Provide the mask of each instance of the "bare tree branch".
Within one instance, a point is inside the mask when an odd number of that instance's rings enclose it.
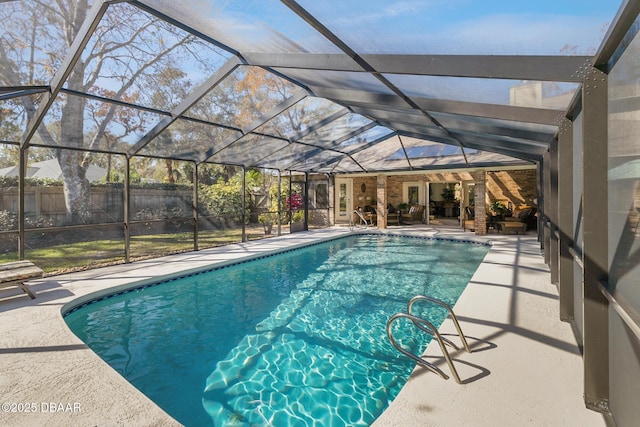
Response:
[[[180,46],[187,42],[192,36],[189,35],[184,38],[145,64],[135,73],[131,77],[128,82],[123,85],[118,91],[114,97],[115,99],[119,99],[126,91],[132,87],[138,77],[143,74],[146,70],[162,60],[165,57]],[[99,142],[102,137],[107,126],[111,121],[115,115],[116,105],[114,104],[110,106],[109,110],[104,119],[100,124],[97,131],[89,145],[89,149],[95,147]]]
[[[96,52],[91,54],[85,59],[84,64],[88,64],[95,59],[98,59],[95,67],[85,83],[82,90],[85,91],[92,87],[100,76],[101,71],[106,59],[111,58],[108,54],[124,47],[131,45],[134,40],[151,26],[151,22],[147,25],[142,27],[137,31],[126,41],[115,44],[108,48],[104,48]]]

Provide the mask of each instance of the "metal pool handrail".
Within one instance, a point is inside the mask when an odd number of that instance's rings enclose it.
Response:
[[[353,213],[359,216],[361,220],[364,224],[364,229],[368,228],[368,223],[360,211],[356,210],[354,210]],[[349,223],[350,230],[353,230],[355,227],[353,220],[353,217],[351,217]]]
[[[445,308],[449,313],[452,319],[457,330],[459,336],[464,348],[468,353],[472,352],[469,346],[455,314],[450,306],[444,302],[435,298],[430,297],[422,295],[417,295],[410,300],[407,307],[407,312],[411,315],[413,315],[412,310],[413,304],[418,301],[423,300],[431,302],[441,306]],[[457,348],[450,340],[444,339],[448,344],[457,349]],[[414,322],[415,326],[428,333],[431,332],[425,329],[424,329]]]
[[[449,378],[444,372],[434,365],[420,357],[408,351],[399,345],[393,336],[391,328],[394,321],[400,318],[406,318],[412,321],[414,325],[421,324],[430,329],[430,334],[434,336],[438,342],[442,352],[453,376],[457,383],[461,384],[460,378],[455,368],[441,336],[433,324],[422,318],[406,313],[396,313],[388,320],[386,329],[387,334],[392,344],[398,351],[412,359],[421,366],[437,374],[445,380]],[[420,330],[425,330],[421,326]]]

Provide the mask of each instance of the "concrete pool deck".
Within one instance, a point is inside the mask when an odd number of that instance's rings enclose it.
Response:
[[[474,353],[451,352],[463,384],[457,384],[452,378],[446,381],[418,367],[397,398],[375,423],[374,427],[395,426],[606,426],[602,415],[585,409],[582,399],[582,365],[581,356],[570,326],[559,320],[557,288],[549,283],[549,273],[534,234],[504,236],[492,234],[482,238],[458,229],[415,226],[386,229],[391,233],[489,241],[494,245],[454,308]],[[63,310],[92,294],[147,281],[159,276],[183,274],[213,264],[261,254],[348,233],[344,227],[325,229],[193,252],[45,278],[29,282],[38,297],[33,301],[18,288],[0,290],[0,382],[1,398],[0,425],[13,426],[47,425],[52,426],[98,425],[170,426],[179,424],[120,376],[82,343],[67,327],[61,315]],[[434,340],[424,355],[449,375],[448,369]],[[453,324],[448,318],[439,330],[443,333],[454,333]]]

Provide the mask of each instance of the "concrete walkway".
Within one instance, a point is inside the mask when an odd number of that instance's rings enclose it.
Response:
[[[403,426],[570,426],[581,427],[606,425],[603,416],[584,407],[582,382],[583,372],[581,356],[569,324],[560,321],[557,287],[550,284],[550,275],[540,251],[540,246],[533,234],[522,236],[488,235],[493,246],[453,309],[472,350],[471,354],[461,351],[451,351],[453,362],[463,383],[458,385],[452,377],[446,381],[420,367],[415,368],[412,376],[388,410],[374,423],[374,427]],[[426,350],[427,359],[449,374],[450,370],[443,360],[441,351],[434,339]],[[459,342],[453,322],[448,318],[439,330],[454,342]]]
[[[452,379],[446,381],[417,367],[413,376],[387,411],[376,421],[375,426],[605,426],[601,416],[585,409],[582,400],[582,362],[569,325],[558,320],[558,301],[556,288],[549,284],[549,276],[534,235],[518,236],[489,235],[493,247],[455,307],[474,354],[452,353],[464,385],[457,385]],[[0,383],[1,397],[0,426],[132,425],[139,426],[169,426],[177,423],[94,354],[67,327],[60,314],[67,308],[101,293],[111,293],[114,289],[152,281],[158,276],[179,275],[218,263],[224,263],[344,234],[348,231],[338,227],[275,238],[46,278],[31,283],[38,299],[31,300],[17,288],[0,290]],[[470,239],[474,234],[449,229],[413,226],[390,228],[387,232]],[[433,342],[427,349],[426,354],[448,374],[448,367],[443,363]],[[448,319],[440,329],[447,333],[455,331]]]

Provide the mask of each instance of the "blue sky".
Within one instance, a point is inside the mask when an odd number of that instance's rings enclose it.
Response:
[[[342,37],[347,39],[360,51],[371,51],[380,50],[386,53],[405,47],[406,53],[511,54],[558,54],[564,45],[579,46],[575,53],[582,53],[596,48],[604,33],[605,25],[611,21],[620,5],[614,0],[587,1],[569,0],[543,1],[505,0],[496,1],[466,0],[421,0],[375,1],[347,0],[336,2],[318,2],[311,0],[303,0],[302,4]]]
[[[535,1],[513,0],[347,0],[335,1],[299,0],[299,3],[357,51],[363,53],[463,54],[561,54],[565,46],[575,47],[572,53],[580,54],[593,53],[603,37],[607,24],[611,22],[621,4],[616,0],[539,0]],[[258,50],[288,50],[286,39],[298,41],[304,50],[318,53],[332,51],[315,32],[309,30],[309,26],[291,12],[278,0],[223,0],[209,3],[221,31],[242,38],[247,45],[258,46]]]

